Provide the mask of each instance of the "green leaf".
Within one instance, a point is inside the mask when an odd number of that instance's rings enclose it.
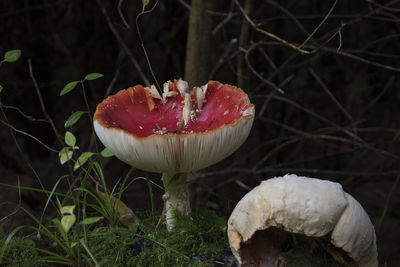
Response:
[[[73,147],[74,147],[76,143],[76,139],[74,135],[70,132],[68,130],[65,134],[65,143],[70,146]]]
[[[79,120],[82,115],[86,113],[87,112],[82,111],[78,111],[69,116],[65,123],[64,127],[67,128],[73,125]]]
[[[3,86],[1,84],[0,87],[0,93],[3,89]]]
[[[69,215],[67,215],[63,216],[61,220],[61,224],[63,227],[66,233],[67,233],[74,224],[76,220],[76,216],[73,214]]]
[[[75,163],[74,166],[74,171],[76,170],[86,162],[93,154],[92,152],[85,152],[81,154],[78,159]]]
[[[143,9],[149,4],[150,0],[142,0],[143,8]]]
[[[89,249],[85,242],[84,238],[83,238],[79,239],[79,240],[81,244],[84,248],[92,260],[95,264],[96,267],[99,267],[100,265]]]
[[[21,50],[17,49],[15,50],[11,50],[6,52],[4,56],[4,60],[2,61],[7,62],[14,62],[18,60],[21,54]]]
[[[219,217],[219,215],[216,219],[216,223],[222,232],[226,232],[227,228],[227,224],[226,220],[222,217]]]
[[[79,82],[80,81],[74,81],[70,82],[66,85],[64,87],[61,91],[60,94],[60,96],[67,94],[69,92],[74,89]]]
[[[69,205],[61,207],[60,212],[62,215],[69,214],[73,214],[75,207],[75,205]]]
[[[64,147],[64,148],[60,150],[59,154],[60,162],[62,165],[72,158],[73,152],[70,147]]]
[[[105,217],[87,217],[89,218],[85,218],[81,223],[80,221],[80,224],[87,225],[95,223],[103,219]]]
[[[91,74],[87,74],[84,79],[85,80],[94,80],[104,76],[103,74],[99,73],[89,73]]]
[[[105,157],[105,158],[114,156],[114,155],[108,148],[104,148],[101,152],[101,154],[100,152],[101,156]]]

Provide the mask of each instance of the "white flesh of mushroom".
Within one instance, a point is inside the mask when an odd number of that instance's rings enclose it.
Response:
[[[151,97],[161,100],[162,99],[160,94],[155,86],[156,85],[151,85],[149,89],[149,94],[150,92]]]
[[[185,93],[184,96],[184,104],[182,112],[182,118],[180,130],[181,129],[191,120],[191,113],[193,108],[192,106],[191,97],[189,93]]]
[[[199,88],[200,87],[196,87],[192,90],[195,90],[195,93],[197,104],[199,111],[203,110],[202,109],[205,98],[205,95],[203,89]]]
[[[300,177],[293,175],[286,176],[267,180],[244,196],[242,200],[237,204],[228,221],[228,236],[232,252],[242,265],[252,264],[252,261],[259,260],[260,266],[276,266],[280,248],[274,245],[269,238],[252,240],[257,232],[266,232],[271,227],[281,229],[287,232],[305,235],[311,237],[317,237],[330,236],[330,243],[336,248],[328,251],[336,259],[350,266],[373,267],[378,266],[376,244],[374,228],[368,216],[357,201],[351,196],[344,192],[340,184],[312,178]],[[255,260],[251,254],[259,254]],[[254,245],[250,248],[252,241]]]
[[[188,93],[189,89],[188,83],[185,81],[181,79],[180,78],[177,82],[177,88],[179,91],[182,97],[185,97],[185,94]]]
[[[177,95],[178,93],[174,91],[169,91],[169,87],[171,82],[169,80],[167,83],[166,81],[163,85],[163,86],[162,103],[165,104],[166,102],[167,97],[172,97]]]

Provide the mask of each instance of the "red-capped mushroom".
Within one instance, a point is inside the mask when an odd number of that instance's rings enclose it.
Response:
[[[185,214],[190,213],[189,173],[202,169],[218,162],[228,156],[241,146],[249,134],[254,118],[254,105],[250,103],[247,95],[239,88],[214,81],[209,82],[201,88],[196,87],[189,93],[187,82],[180,79],[173,82],[164,83],[163,92],[161,96],[154,86],[145,88],[139,85],[121,91],[114,95],[109,97],[99,104],[94,115],[94,126],[96,133],[103,144],[121,160],[126,163],[139,169],[151,172],[158,172],[163,174],[162,179],[165,187],[166,215],[167,227],[171,229],[173,222],[172,210],[176,209]]]

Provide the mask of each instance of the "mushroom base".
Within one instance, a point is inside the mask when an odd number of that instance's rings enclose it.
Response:
[[[250,240],[240,245],[239,253],[242,261],[242,266],[276,267],[291,266],[324,266],[329,264],[329,266],[357,266],[351,258],[342,250],[333,246],[329,241],[329,235],[324,237],[309,237],[299,234],[292,234],[275,227],[271,227],[264,230],[258,230]]]
[[[165,193],[163,196],[165,208],[166,224],[168,230],[170,231],[174,226],[174,220],[176,212],[178,212],[184,215],[189,215],[191,211],[191,200],[192,196],[191,187],[191,179],[192,175],[188,173],[182,173],[170,174],[164,173],[162,179],[164,185]]]

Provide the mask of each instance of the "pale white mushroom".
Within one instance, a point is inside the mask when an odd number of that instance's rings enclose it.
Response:
[[[249,134],[254,118],[254,105],[250,103],[247,95],[239,88],[213,81],[207,83],[207,92],[201,102],[202,107],[200,112],[197,95],[195,91],[188,93],[187,83],[179,79],[164,84],[162,100],[151,88],[144,88],[140,85],[123,90],[108,98],[98,105],[94,118],[94,127],[97,135],[103,144],[121,160],[130,165],[146,171],[162,173],[165,193],[167,227],[171,228],[173,224],[173,208],[185,214],[190,213],[190,196],[189,185],[192,181],[190,173],[209,166],[218,162],[228,156],[241,146]]]
[[[325,249],[338,261],[348,266],[373,267],[378,267],[376,241],[374,228],[368,216],[359,203],[350,195],[343,190],[340,184],[320,179],[301,177],[294,175],[284,175],[286,176],[271,179],[264,181],[244,196],[233,210],[228,222],[228,234],[231,250],[242,266],[279,266],[282,261],[281,254],[287,243],[289,233],[302,235],[312,238],[317,238]]]

